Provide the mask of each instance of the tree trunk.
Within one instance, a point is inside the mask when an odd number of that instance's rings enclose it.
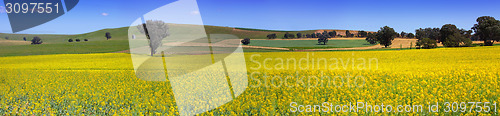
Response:
[[[151,56],[153,56],[155,52],[152,47],[151,49]]]
[[[153,56],[154,52],[155,52],[152,45],[151,46],[151,42],[150,44],[149,47],[150,45],[151,56]]]

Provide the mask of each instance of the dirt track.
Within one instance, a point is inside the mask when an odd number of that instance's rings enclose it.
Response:
[[[0,45],[30,45],[31,42],[29,41],[13,40],[8,40],[0,39]]]

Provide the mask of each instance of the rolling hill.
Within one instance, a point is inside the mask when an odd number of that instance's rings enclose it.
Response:
[[[120,28],[116,28],[104,29],[92,32],[82,34],[68,35],[46,34],[14,34],[0,33],[0,56],[16,56],[33,55],[56,54],[70,54],[93,53],[105,53],[123,51],[129,49],[128,38],[128,31],[129,27],[122,27]],[[205,25],[204,27],[206,34],[231,34],[236,36],[239,38],[266,39],[267,34],[276,33],[279,39],[287,32],[294,34],[299,32],[303,34],[317,32],[323,32],[324,30],[289,31],[267,30],[243,28],[239,28],[215,26],[211,26]],[[187,29],[199,28],[199,25],[177,24],[171,24],[170,28],[182,29],[186,30]],[[30,45],[30,40],[36,36],[41,38],[44,43],[40,45]],[[79,40],[87,39],[90,41],[72,42],[68,42],[68,39],[81,39]],[[105,35],[106,32],[110,32],[112,36],[111,40],[106,40]],[[346,30],[335,30],[337,33],[342,34]],[[27,41],[22,40],[26,36]],[[356,33],[358,31],[351,31],[352,33]],[[6,37],[10,38],[8,40],[4,39]]]
[[[29,40],[35,36],[40,36],[38,37],[44,38],[44,42],[55,43],[67,42],[67,39],[72,38],[78,38],[82,39],[85,38],[91,40],[105,39],[104,36],[105,33],[108,32],[112,33],[113,38],[118,39],[127,39],[128,33],[128,27],[122,27],[120,28],[116,28],[104,29],[92,32],[82,34],[70,35],[45,34],[14,34],[0,33],[0,38],[9,37],[9,40],[22,40],[24,36],[29,39]],[[231,27],[213,26],[205,25],[205,30],[207,34],[231,34],[236,36],[242,39],[242,38],[261,39],[266,39],[267,34],[276,33],[278,37],[281,37],[287,32],[294,34],[299,33],[299,32],[304,34],[318,32],[323,32],[324,30],[329,31],[335,31],[331,29],[308,30],[300,31],[292,31],[270,30],[257,29],[243,28],[235,28]],[[191,26],[195,26],[197,25],[181,24],[175,24],[170,26],[189,28]],[[334,30],[339,34],[344,35],[346,30]],[[356,35],[357,31],[355,30],[349,30]]]

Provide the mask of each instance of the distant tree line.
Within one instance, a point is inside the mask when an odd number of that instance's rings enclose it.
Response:
[[[82,40],[79,39],[72,40],[74,39],[68,39],[68,42],[74,42],[72,41],[80,42]],[[88,39],[84,39],[83,41],[88,41]]]
[[[407,33],[403,31],[395,36],[398,36],[396,37],[405,38],[410,38],[410,39],[415,37],[416,36],[412,33]]]
[[[477,18],[475,25],[471,29],[473,30],[458,29],[455,25],[451,24],[446,24],[439,28],[430,28],[420,29],[416,30],[416,36],[420,43],[421,40],[425,38],[436,41],[436,43],[441,43],[447,47],[459,47],[472,46],[472,40],[481,40],[485,42],[481,45],[489,46],[493,46],[494,41],[500,41],[500,22],[494,18],[489,16],[484,16]],[[474,30],[475,34],[472,34]]]
[[[356,35],[352,33],[348,30],[346,30],[345,35],[336,34],[338,33],[335,31],[325,31],[321,33],[316,33],[318,32],[312,33],[308,33],[304,34],[300,32],[299,32],[295,34],[288,32],[287,32],[280,38],[285,39],[289,39],[306,38],[319,38],[323,36],[328,37],[326,38],[341,37],[366,37],[368,36],[368,32],[362,30],[357,33]],[[269,39],[274,39],[278,38],[277,34],[276,33],[272,33],[265,36]]]
[[[489,46],[493,46],[494,41],[500,41],[500,21],[490,16],[484,16],[477,18],[475,25],[471,29],[473,30],[460,29],[452,24],[446,24],[439,28],[420,28],[415,31],[415,34],[411,33],[407,33],[403,31],[400,33],[395,32],[392,28],[386,26],[381,28],[378,32],[374,33],[367,33],[366,41],[371,44],[375,44],[379,43],[387,47],[391,45],[395,37],[408,38],[417,38],[418,40],[416,44],[419,48],[423,48],[428,49],[437,47],[437,43],[441,43],[446,47],[465,47],[472,46],[472,40],[481,40],[485,42],[481,45]],[[358,31],[358,37],[360,34]]]

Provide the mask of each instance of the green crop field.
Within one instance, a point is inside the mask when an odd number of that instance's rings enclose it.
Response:
[[[318,44],[318,40],[251,40],[251,43],[248,45],[255,46],[278,47],[291,48],[303,49],[322,48],[344,48],[359,47],[374,46],[363,40],[329,40],[329,41],[326,45]]]

